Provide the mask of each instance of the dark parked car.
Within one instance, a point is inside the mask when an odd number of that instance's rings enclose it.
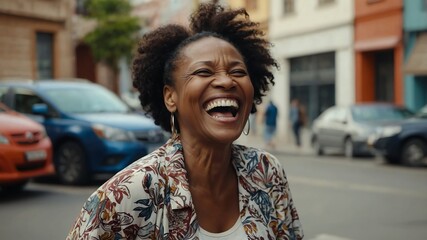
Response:
[[[377,131],[369,137],[368,144],[373,147],[374,150],[381,155],[390,163],[397,163],[412,166],[427,165],[427,114],[423,114],[423,109],[417,115],[417,117],[406,120],[399,124],[381,127],[377,129]]]
[[[32,118],[43,124],[53,144],[55,169],[61,181],[68,184],[78,184],[87,182],[94,173],[115,173],[163,143],[165,139],[165,135],[161,128],[155,125],[153,120],[142,115],[131,112],[128,106],[113,93],[100,85],[85,81],[66,81],[54,80],[32,81],[16,81],[0,82],[0,100],[11,108]]]
[[[312,145],[317,155],[323,154],[325,149],[338,149],[345,153],[346,158],[360,155],[372,156],[372,152],[367,145],[368,136],[373,133],[378,126],[390,124],[400,121],[409,117],[414,116],[412,112],[405,108],[390,104],[384,103],[367,103],[363,104],[356,104],[348,106],[333,106],[324,111],[318,118],[314,120],[312,130]]]
[[[427,104],[419,110],[416,115],[417,117],[422,118],[427,118]]]

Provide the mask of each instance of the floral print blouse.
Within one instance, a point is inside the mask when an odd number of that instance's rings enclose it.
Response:
[[[67,239],[98,239],[102,240],[123,239],[199,239],[199,227],[186,173],[181,142],[179,136],[171,139],[164,145],[155,151],[131,164],[111,178],[92,194],[84,205]],[[239,145],[232,145],[232,159],[238,178],[240,217],[248,239],[277,239],[298,240],[303,238],[303,234],[297,211],[294,206],[289,187],[284,171],[279,162],[275,157],[264,151]]]

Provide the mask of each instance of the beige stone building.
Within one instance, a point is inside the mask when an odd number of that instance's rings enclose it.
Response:
[[[74,54],[71,30],[71,16],[73,9],[73,0],[0,0],[0,78],[27,78],[31,79],[52,78],[66,78],[74,76]]]
[[[270,1],[268,0],[227,0],[227,4],[232,8],[245,8],[249,15],[251,20],[260,24],[260,28],[264,31],[266,37],[268,37],[268,27],[270,12]]]

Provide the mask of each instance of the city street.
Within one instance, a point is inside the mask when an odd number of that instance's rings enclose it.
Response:
[[[385,165],[378,159],[367,159],[361,158],[352,160],[337,156],[315,157],[306,153],[301,155],[277,152],[276,155],[284,164],[295,202],[308,240],[357,240],[370,239],[385,240],[424,239],[427,234],[427,169]],[[24,192],[15,196],[0,195],[0,211],[2,217],[0,221],[0,231],[3,239],[64,239],[67,233],[83,203],[102,180],[89,187],[64,186],[50,182],[36,182],[29,184]]]

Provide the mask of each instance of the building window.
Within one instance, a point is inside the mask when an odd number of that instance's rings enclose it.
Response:
[[[318,3],[320,5],[325,5],[330,4],[335,2],[335,0],[319,0]]]
[[[293,13],[295,9],[294,8],[294,0],[284,0],[284,13],[286,14]]]
[[[87,14],[87,10],[85,6],[86,0],[76,0],[75,11],[76,14],[82,15],[86,16]]]
[[[37,74],[37,79],[51,79],[53,76],[53,34],[51,33],[41,32],[37,32],[36,37],[36,52]]]
[[[254,10],[257,9],[257,0],[247,0],[245,1],[246,9],[250,10]]]

